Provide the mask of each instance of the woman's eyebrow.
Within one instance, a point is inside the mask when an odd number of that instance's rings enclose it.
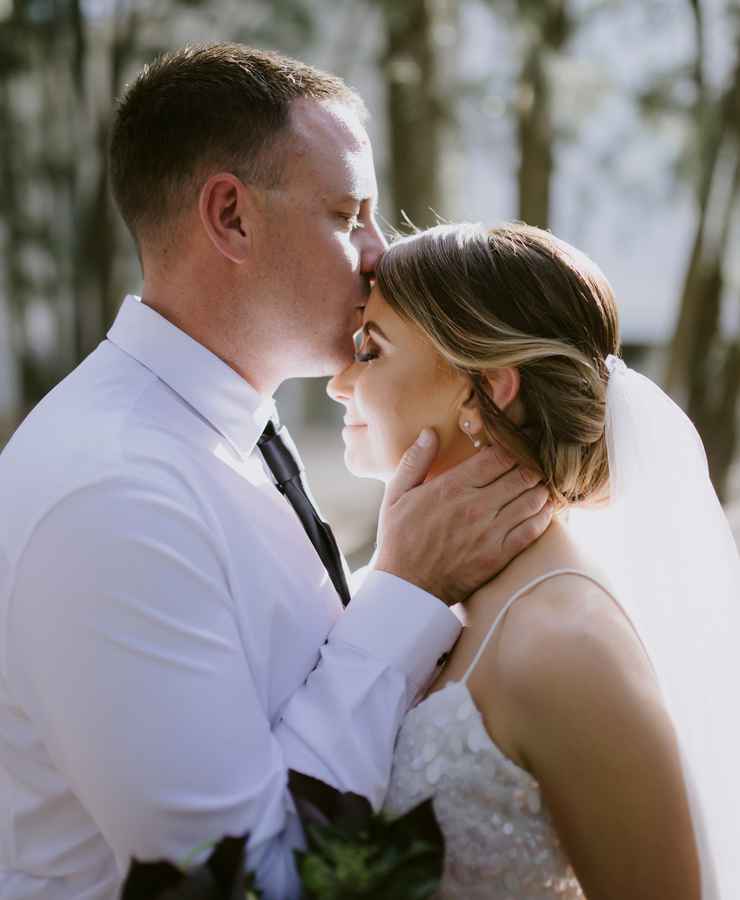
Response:
[[[389,339],[377,323],[371,320],[364,322],[361,330],[365,333],[373,331],[384,340],[390,343]]]

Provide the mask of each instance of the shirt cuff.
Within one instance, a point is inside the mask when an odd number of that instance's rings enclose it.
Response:
[[[330,642],[339,641],[351,646],[377,659],[383,659],[406,675],[410,683],[410,701],[429,683],[436,669],[442,665],[460,633],[462,625],[459,619],[442,601],[417,586],[384,571],[372,570],[365,577],[361,586],[330,632],[328,638]]]

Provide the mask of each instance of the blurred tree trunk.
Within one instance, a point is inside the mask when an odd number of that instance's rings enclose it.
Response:
[[[93,176],[78,194],[77,205],[78,257],[77,261],[78,361],[90,353],[104,336],[113,321],[120,300],[114,282],[114,268],[116,253],[115,215],[110,195],[107,154],[114,101],[121,94],[125,69],[135,55],[140,17],[136,5],[126,0],[118,0],[114,8],[111,43],[100,63],[105,67],[101,74],[107,77],[108,91],[103,93],[103,99],[91,112],[92,122],[87,123],[86,132],[94,149],[95,170]],[[78,44],[77,49],[84,52],[84,47]]]
[[[726,269],[733,218],[740,204],[740,146],[735,140],[734,172],[728,178],[729,183],[716,242],[703,253],[696,295],[698,299],[693,315],[693,327],[689,336],[687,368],[688,398],[687,411],[702,436],[707,452],[710,474],[719,496],[724,499],[726,492],[728,471],[733,459],[737,428],[738,368],[737,360],[739,339],[731,340],[721,334],[721,308],[726,286]]]
[[[85,355],[88,344],[85,327],[86,311],[84,284],[85,261],[86,253],[82,237],[78,212],[83,190],[79,161],[84,157],[84,142],[88,129],[86,129],[88,92],[86,87],[88,46],[84,20],[79,0],[70,0],[70,21],[73,38],[71,63],[73,88],[70,99],[70,122],[74,122],[74,131],[71,138],[75,152],[70,155],[67,168],[70,209],[70,241],[72,252],[71,301],[73,313],[72,333],[74,361],[80,361]]]
[[[4,257],[5,256],[4,270],[10,329],[8,341],[17,370],[17,381],[21,392],[20,403],[23,408],[23,398],[27,392],[28,362],[26,358],[27,351],[23,326],[23,299],[26,293],[27,285],[21,262],[21,251],[23,244],[23,215],[19,207],[16,174],[18,133],[12,98],[10,73],[4,71],[0,80],[0,211],[5,227]]]
[[[380,0],[386,35],[386,48],[382,63],[387,85],[387,116],[389,132],[392,208],[392,224],[397,226],[405,216],[420,228],[435,224],[437,213],[444,217],[447,203],[443,172],[443,161],[448,127],[452,117],[449,86],[444,76],[449,70],[457,33],[456,4],[450,0],[409,0],[403,3]]]
[[[574,28],[568,9],[568,0],[517,0],[517,12],[525,37],[526,48],[519,79],[517,103],[517,132],[520,156],[518,175],[519,218],[531,225],[546,228],[550,225],[551,193],[554,159],[553,94],[550,70],[552,60],[561,53]]]
[[[3,214],[8,236],[8,252],[5,266],[11,322],[12,351],[19,371],[20,417],[29,411],[68,370],[74,357],[64,324],[68,319],[68,303],[75,267],[69,248],[68,212],[75,204],[69,188],[69,161],[72,156],[79,165],[71,137],[76,132],[74,118],[70,118],[69,88],[70,84],[68,5],[62,4],[40,8],[19,0],[15,3],[11,20],[3,26],[11,35],[19,63],[13,78],[3,83],[3,106],[8,128],[3,130]],[[19,86],[21,102],[13,105],[13,86]],[[78,77],[73,65],[71,77]]]
[[[4,223],[6,236],[4,273],[7,290],[9,326],[9,342],[16,367],[19,391],[17,415],[23,416],[48,389],[46,366],[37,357],[29,340],[29,308],[44,299],[42,287],[35,280],[28,264],[29,254],[51,245],[52,230],[47,223],[39,224],[30,209],[29,194],[32,181],[40,176],[37,151],[31,144],[21,96],[23,84],[35,62],[34,50],[36,34],[26,18],[25,3],[15,2],[10,19],[2,23],[0,35],[0,152],[0,210]]]
[[[733,128],[732,115],[737,102],[738,80],[737,68],[721,99],[713,105],[708,95],[704,76],[703,21],[700,0],[688,0],[693,16],[696,48],[693,75],[696,96],[692,114],[694,153],[697,162],[695,183],[697,223],[679,305],[679,313],[671,348],[665,381],[668,391],[679,392],[681,385],[686,386],[692,318],[702,296],[701,281],[702,262],[709,218],[709,203],[721,150],[727,132]]]
[[[727,479],[737,443],[738,398],[740,394],[740,338],[723,335],[721,328],[722,301],[727,292],[727,267],[731,253],[730,243],[734,219],[740,211],[740,29],[736,39],[736,60],[729,82],[722,94],[712,102],[704,86],[701,41],[701,9],[697,0],[689,0],[697,21],[697,61],[695,68],[697,99],[694,110],[694,127],[698,144],[696,188],[697,223],[681,295],[678,318],[670,348],[665,381],[668,390],[684,403],[705,444],[711,476],[720,499],[725,499]]]

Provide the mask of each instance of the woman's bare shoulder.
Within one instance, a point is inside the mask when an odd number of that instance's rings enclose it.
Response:
[[[592,718],[595,711],[614,704],[616,698],[636,708],[646,702],[652,707],[660,704],[660,692],[650,661],[632,624],[607,591],[581,576],[564,576],[545,582],[515,602],[510,610],[501,635],[496,667],[501,689],[506,693],[515,726],[514,740],[523,757],[527,758],[527,748],[540,739],[539,729],[552,722],[541,714],[545,708],[569,717],[568,727],[575,733]]]
[[[597,575],[596,582],[577,574],[562,574],[543,581],[513,603],[498,626],[496,639],[478,663],[495,675],[500,697],[502,688],[512,701],[529,705],[532,696],[539,696],[556,681],[561,687],[571,680],[617,678],[628,672],[649,679],[653,678],[652,668],[633,625]]]
[[[596,575],[593,581],[578,574],[562,574],[542,582],[512,604],[502,624],[508,633],[504,644],[521,650],[531,664],[533,656],[577,650],[584,640],[602,642],[631,653],[634,649],[641,650],[641,644],[632,624],[611,592]]]

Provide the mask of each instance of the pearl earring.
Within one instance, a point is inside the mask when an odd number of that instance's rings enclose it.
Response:
[[[474,448],[476,449],[480,448],[481,444],[481,440],[474,440],[471,435],[467,435],[472,438],[471,439],[473,443]],[[463,427],[467,432],[471,426],[470,422],[466,420],[463,423]]]

